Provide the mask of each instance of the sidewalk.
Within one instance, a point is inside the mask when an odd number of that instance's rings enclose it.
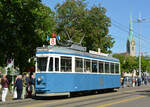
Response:
[[[10,93],[9,90],[6,98],[6,102],[2,102],[1,99],[2,96],[0,91],[0,106],[3,105],[16,103],[21,102],[26,102],[32,100],[32,98],[28,98],[24,99],[16,100],[13,99],[13,93]]]

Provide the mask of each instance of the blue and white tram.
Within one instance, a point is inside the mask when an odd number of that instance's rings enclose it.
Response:
[[[36,57],[37,57],[36,66],[35,91],[36,95],[44,96],[59,95],[70,95],[71,92],[76,92],[94,90],[108,89],[112,89],[119,88],[120,86],[120,64],[119,60],[109,57],[93,54],[83,51],[75,49],[73,49],[69,47],[49,46],[50,47],[45,47],[37,48]]]

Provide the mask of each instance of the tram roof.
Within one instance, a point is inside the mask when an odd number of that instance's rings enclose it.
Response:
[[[76,49],[73,49],[70,47],[54,46],[48,46],[46,47],[39,47],[35,50],[37,51],[36,54],[56,54],[67,55],[78,56],[83,57],[87,57],[93,59],[107,60],[108,61],[119,62],[119,60],[110,56],[105,56],[94,54],[89,53],[84,51],[80,51]]]

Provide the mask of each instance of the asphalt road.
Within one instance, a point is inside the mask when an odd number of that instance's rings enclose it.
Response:
[[[87,94],[87,93],[83,95],[84,94],[77,94],[70,98],[64,97],[38,97],[33,99],[21,101],[16,102],[18,103],[13,103],[13,102],[8,104],[0,105],[0,107],[150,107],[150,86],[139,86],[141,87],[127,88],[121,88],[116,92],[102,92],[97,94],[93,93]]]

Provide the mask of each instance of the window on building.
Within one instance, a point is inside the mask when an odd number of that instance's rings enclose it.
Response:
[[[105,73],[109,73],[109,63],[107,62],[105,62]]]
[[[115,73],[119,73],[119,64],[115,64]]]
[[[46,73],[47,61],[48,57],[38,57],[37,60],[37,70],[40,71],[45,71]]]
[[[90,64],[92,64],[90,62],[92,61],[89,59],[84,59],[84,72],[90,72],[91,70]]]
[[[110,63],[111,71],[111,73],[114,73],[114,63]]]
[[[103,62],[101,61],[99,61],[99,73],[104,73]]]
[[[75,58],[75,72],[83,72],[83,59],[81,58]]]
[[[66,57],[62,56],[61,59],[61,72],[72,72],[72,58],[70,57]]]
[[[97,72],[97,61],[96,60],[92,60],[92,72],[95,73]]]

